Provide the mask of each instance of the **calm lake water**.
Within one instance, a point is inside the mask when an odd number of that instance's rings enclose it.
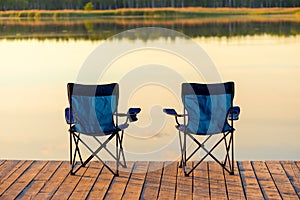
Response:
[[[257,27],[257,24],[246,24],[242,22],[232,22],[231,33],[227,32],[220,36],[211,33],[202,35],[200,31],[208,29],[213,25],[206,25],[197,31],[188,29],[192,39],[204,49],[214,63],[223,81],[235,81],[236,87],[235,104],[241,107],[241,118],[236,124],[235,145],[236,160],[275,160],[300,159],[300,88],[300,62],[299,58],[300,46],[300,33],[290,30],[298,30],[290,24],[286,35],[275,30],[269,23],[282,23],[274,20],[268,23],[258,21],[260,29],[257,33],[245,34],[238,34],[233,30],[243,30],[242,27]],[[2,129],[0,135],[0,159],[68,159],[69,151],[68,127],[65,123],[63,109],[68,105],[66,87],[67,82],[75,82],[82,65],[91,52],[100,44],[104,43],[104,39],[99,38],[93,39],[80,36],[65,38],[65,33],[58,28],[60,37],[56,40],[47,36],[57,33],[52,31],[42,31],[41,35],[48,34],[41,38],[33,34],[22,37],[12,31],[6,35],[3,31],[0,42],[1,67],[0,82],[1,99],[0,112],[0,125]],[[164,115],[161,111],[162,107],[174,107],[182,110],[181,103],[177,101],[173,94],[158,85],[153,84],[137,89],[128,102],[132,105],[143,107],[139,122],[130,128],[125,136],[125,147],[130,159],[172,160],[178,158],[177,135],[173,119]],[[149,63],[158,52],[144,51],[125,57],[114,63],[115,67],[110,71],[110,75],[106,77],[106,81],[118,81],[120,73],[126,73],[126,69],[118,67],[118,64],[135,65],[130,62],[138,58],[144,58],[145,63]],[[169,59],[168,66],[174,65],[174,70],[189,74],[184,65],[180,66],[176,60]],[[158,120],[164,122],[162,128],[157,130],[151,125]],[[2,29],[13,26],[19,31],[21,24],[2,24]],[[187,75],[189,81],[204,81],[199,77]],[[124,38],[121,42],[136,43],[133,39]],[[221,25],[216,22],[214,26],[222,29]],[[126,90],[126,86],[121,86],[121,92]],[[22,25],[29,29],[32,24]],[[109,33],[104,38],[111,36],[115,32]],[[139,135],[134,134],[139,131]]]

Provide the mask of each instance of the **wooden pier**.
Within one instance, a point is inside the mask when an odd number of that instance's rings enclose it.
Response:
[[[178,162],[128,162],[128,168],[124,171],[121,167],[120,176],[115,177],[99,162],[93,161],[85,168],[80,169],[74,177],[69,174],[69,162],[63,161],[0,160],[0,199],[70,199],[127,199],[131,200],[138,199],[182,199],[186,200],[193,199],[281,199],[300,199],[300,161],[240,161],[236,162],[235,175],[230,175],[222,170],[215,162],[207,161],[201,164],[189,177],[185,177],[178,166]],[[193,163],[189,163],[190,168]]]

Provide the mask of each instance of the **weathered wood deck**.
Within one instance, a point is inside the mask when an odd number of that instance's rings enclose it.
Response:
[[[120,177],[115,177],[105,168],[98,162],[92,162],[85,168],[83,168],[74,176],[69,175],[69,163],[66,161],[32,161],[0,160],[0,199],[101,199],[128,199],[132,200],[137,199],[207,199],[300,199],[300,161],[247,161],[237,162],[235,175],[230,175],[226,173],[214,162],[209,161],[202,164],[196,169],[190,177],[185,177],[177,166],[178,162],[129,162],[127,171],[120,170]],[[189,163],[190,167],[194,163]]]

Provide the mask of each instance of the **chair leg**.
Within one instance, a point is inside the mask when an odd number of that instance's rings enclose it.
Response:
[[[82,165],[83,165],[83,162],[81,154],[78,146],[79,142],[79,135],[77,136],[74,132],[70,132],[70,163],[71,167],[70,172],[71,175],[75,175],[75,174],[78,170],[78,168],[75,172],[74,169],[76,164],[76,160],[77,154],[78,153],[79,158]],[[73,152],[73,142],[74,140],[75,147],[74,156],[72,152]],[[73,136],[73,140],[72,138]]]
[[[123,149],[123,148],[122,144],[123,140],[124,131],[121,132],[121,138],[119,135],[119,146],[120,144],[119,151],[119,159],[121,159],[121,155],[123,159],[123,163],[122,164],[120,160],[119,163],[122,167],[127,168],[125,156]]]
[[[74,159],[75,161],[76,154],[77,152],[81,163],[82,165],[83,163],[83,161],[80,151],[78,144],[79,145],[80,138],[80,134],[76,135],[75,133],[71,133],[73,134],[73,137],[75,145]]]
[[[75,146],[75,152],[74,150],[73,160],[71,162],[71,168],[70,173],[71,175],[75,175],[77,171],[78,171],[83,167],[85,167],[87,163],[91,161],[94,156],[94,155],[89,156],[84,162],[83,160],[80,152],[79,145],[78,147],[80,140],[81,142],[80,138],[80,134],[76,135],[75,133],[72,133]],[[78,156],[80,160],[81,165],[75,170],[74,171],[76,164],[77,152],[78,154]]]
[[[116,176],[120,175],[119,174],[119,159],[120,161],[119,154],[119,133],[116,133]]]
[[[184,159],[183,164],[183,168],[185,176],[187,175],[186,169],[187,171],[186,167],[187,163],[186,164],[187,160],[186,147],[186,138],[187,140],[186,135],[187,135],[185,131],[184,133],[184,136],[183,147],[184,145],[183,150],[183,157]]]
[[[70,144],[70,174],[73,175],[74,175],[73,168],[73,163],[72,158],[73,154],[72,151],[73,153],[72,148],[73,148],[72,145],[73,141],[72,140],[72,135],[71,131],[69,131],[70,137],[69,144],[70,142],[69,146]]]
[[[226,163],[228,160],[229,169],[228,171],[230,175],[234,175],[234,148],[233,135],[233,131],[231,131],[229,135],[230,135],[229,141],[227,145],[227,143],[226,136],[224,139],[225,143],[226,153],[224,164],[224,168],[226,167]],[[224,135],[225,137],[225,134]]]
[[[70,165],[72,165],[72,147],[73,149],[72,144],[72,134],[73,133],[69,132],[70,140],[69,141],[70,145],[69,143],[70,147],[69,151],[70,149]]]
[[[179,137],[180,147],[181,158],[179,166],[180,169],[181,167],[182,169],[184,160],[183,155],[183,146],[181,137],[180,133],[181,134],[180,130],[178,133]]]
[[[232,139],[230,134],[230,136],[228,144],[227,143],[227,136],[229,136],[224,134],[226,133],[223,133],[225,147],[226,153],[223,165],[224,169],[225,168],[227,164],[227,160],[228,161],[229,169],[231,170],[229,170],[231,173],[232,165],[230,155],[230,151]]]
[[[232,166],[231,173],[229,174],[234,175],[234,141],[233,130],[231,133],[231,143],[232,147],[231,145],[231,150],[232,156],[231,154],[232,160],[231,158],[232,163],[231,168]]]

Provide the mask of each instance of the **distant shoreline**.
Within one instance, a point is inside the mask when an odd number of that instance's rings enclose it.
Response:
[[[0,17],[5,18],[32,18],[36,19],[41,18],[79,18],[83,17],[85,18],[108,17],[154,17],[158,18],[177,17],[213,17],[235,15],[295,15],[300,17],[300,7],[296,8],[213,8],[191,7],[186,8],[127,8],[111,10],[94,10],[90,11],[78,10],[20,10],[0,11]]]

